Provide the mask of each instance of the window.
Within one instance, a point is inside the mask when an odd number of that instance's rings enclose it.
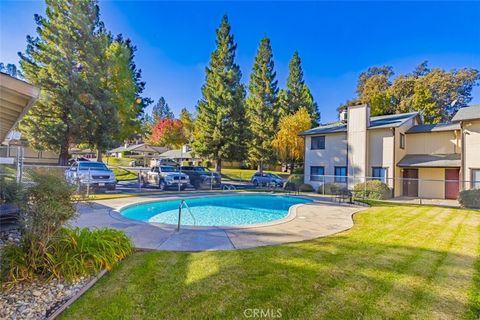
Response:
[[[311,166],[310,169],[310,181],[322,181],[324,178],[324,167],[322,166]]]
[[[311,150],[325,149],[325,136],[320,136],[316,137],[312,137],[311,140]]]
[[[342,183],[346,183],[347,181],[347,168],[345,167],[335,167],[335,172],[334,170],[335,176],[334,181],[337,182]]]
[[[376,179],[373,180],[378,180],[383,182],[386,183],[387,175],[387,168],[377,167],[372,167],[372,177]]]
[[[480,169],[471,169],[472,175],[472,181],[471,183],[472,189],[480,189]]]
[[[405,134],[400,133],[400,147],[401,149],[405,149]]]

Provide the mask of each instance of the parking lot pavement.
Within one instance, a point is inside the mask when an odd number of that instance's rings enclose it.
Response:
[[[107,191],[106,194],[129,194],[136,193],[140,194],[143,193],[160,192],[158,188],[154,186],[149,185],[145,187],[140,188],[139,182],[136,180],[129,180],[127,181],[119,181],[115,191]],[[256,188],[252,184],[245,182],[235,182],[229,181],[221,185],[232,186],[237,190],[254,189]],[[197,191],[194,187],[187,187],[183,192],[188,192]],[[201,189],[202,190],[209,190],[209,188]],[[168,191],[175,191],[173,188]]]

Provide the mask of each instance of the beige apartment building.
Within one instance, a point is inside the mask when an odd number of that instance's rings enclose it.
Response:
[[[340,117],[341,121],[307,130],[301,134],[305,138],[304,177],[305,182],[317,188],[324,183],[332,182],[345,184],[352,189],[354,184],[370,179],[379,179],[388,184],[394,196],[448,199],[456,199],[461,189],[480,188],[480,105],[462,108],[454,116],[451,123],[443,123],[431,125],[423,124],[421,115],[417,112],[371,117],[369,105],[356,105],[348,108]]]

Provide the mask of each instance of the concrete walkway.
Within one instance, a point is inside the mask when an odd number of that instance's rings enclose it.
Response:
[[[267,224],[244,228],[235,228],[182,226],[178,233],[174,225],[157,224],[133,220],[122,217],[118,212],[120,208],[126,205],[151,201],[187,198],[195,195],[190,194],[183,196],[175,195],[136,197],[98,201],[78,204],[79,217],[71,223],[73,226],[95,228],[107,227],[121,230],[131,237],[136,248],[159,250],[183,251],[226,250],[248,248],[306,240],[329,235],[349,229],[353,226],[352,214],[366,208],[362,206],[335,203],[330,200],[317,197],[307,197],[316,201],[311,203],[293,206],[287,219]],[[204,195],[200,196],[209,196],[214,194]]]

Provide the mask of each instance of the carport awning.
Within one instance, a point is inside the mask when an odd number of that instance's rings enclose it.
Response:
[[[400,167],[434,168],[438,167],[439,168],[452,167],[456,168],[461,166],[461,161],[460,154],[436,154],[432,155],[418,154],[413,154],[407,155],[396,165]]]
[[[0,143],[5,139],[10,131],[15,128],[16,125],[22,118],[31,106],[39,96],[39,89],[21,80],[15,78],[3,73],[0,73]]]

